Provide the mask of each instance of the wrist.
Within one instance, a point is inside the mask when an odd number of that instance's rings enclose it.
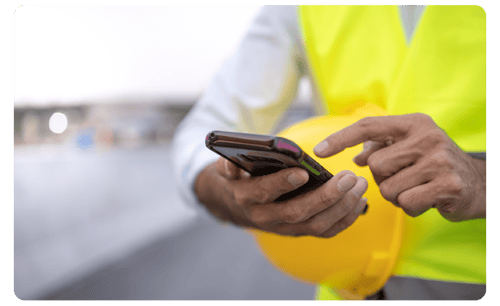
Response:
[[[209,165],[199,173],[195,181],[195,186],[194,190],[199,202],[205,206],[209,211],[213,215],[218,218],[224,221],[227,221],[225,217],[226,213],[224,207],[220,203],[224,202],[218,197],[222,194],[216,191],[216,186],[220,185],[215,181],[219,179],[215,172],[215,163]]]
[[[473,162],[478,178],[475,183],[475,191],[474,202],[475,210],[474,219],[482,218],[486,218],[486,161],[476,158],[472,158]]]

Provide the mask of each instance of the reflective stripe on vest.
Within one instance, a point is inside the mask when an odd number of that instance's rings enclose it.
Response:
[[[299,10],[299,18],[312,76],[328,114],[338,115],[347,114],[366,103],[371,103],[381,106],[393,115],[420,112],[428,114],[464,151],[486,151],[486,31],[485,12],[479,6],[427,6],[416,29],[410,46],[406,45],[404,34],[397,6],[302,6]],[[394,275],[455,282],[486,283],[486,219],[454,223],[446,220],[434,208],[416,218],[407,217],[403,244],[394,271]]]

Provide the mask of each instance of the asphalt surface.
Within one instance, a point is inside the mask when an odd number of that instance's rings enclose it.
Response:
[[[242,229],[218,223],[213,219],[194,215],[181,201],[174,189],[169,147],[134,148],[101,150],[93,147],[83,151],[72,144],[63,148],[50,146],[17,148],[15,152],[14,204],[15,208],[14,289],[17,297],[24,300],[41,299],[98,300],[235,300],[314,299],[315,287],[290,279],[270,265],[260,252],[252,237]]]
[[[205,220],[180,233],[162,239],[144,248],[140,249],[126,257],[75,283],[70,286],[50,295],[46,299],[75,300],[309,300],[314,299],[315,290],[313,286],[303,284],[285,276],[272,267],[262,256],[249,234],[230,226],[223,226],[214,222]]]

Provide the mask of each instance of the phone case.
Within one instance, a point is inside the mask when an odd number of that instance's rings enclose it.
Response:
[[[280,196],[276,201],[283,201],[317,188],[334,176],[306,153],[296,144],[292,141],[281,137],[263,135],[217,131],[212,131],[206,135],[206,147],[229,160],[239,167],[250,173],[253,176],[258,176],[270,174],[289,167],[300,167],[304,169],[308,172],[309,176],[308,182],[299,188],[289,193]]]

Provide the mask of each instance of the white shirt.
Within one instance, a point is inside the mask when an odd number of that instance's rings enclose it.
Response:
[[[207,166],[216,161],[219,156],[205,147],[205,138],[208,132],[214,130],[235,131],[268,135],[295,98],[297,94],[300,79],[309,75],[305,53],[297,19],[297,8],[293,6],[264,6],[253,21],[233,57],[227,60],[213,78],[206,91],[183,121],[179,124],[172,142],[172,155],[177,187],[186,203],[197,210],[201,208],[194,191],[194,185],[197,175]],[[400,14],[407,33],[406,37],[408,43],[424,6],[400,6]],[[313,89],[313,102],[318,113],[323,113],[323,106],[317,97],[317,92]]]

